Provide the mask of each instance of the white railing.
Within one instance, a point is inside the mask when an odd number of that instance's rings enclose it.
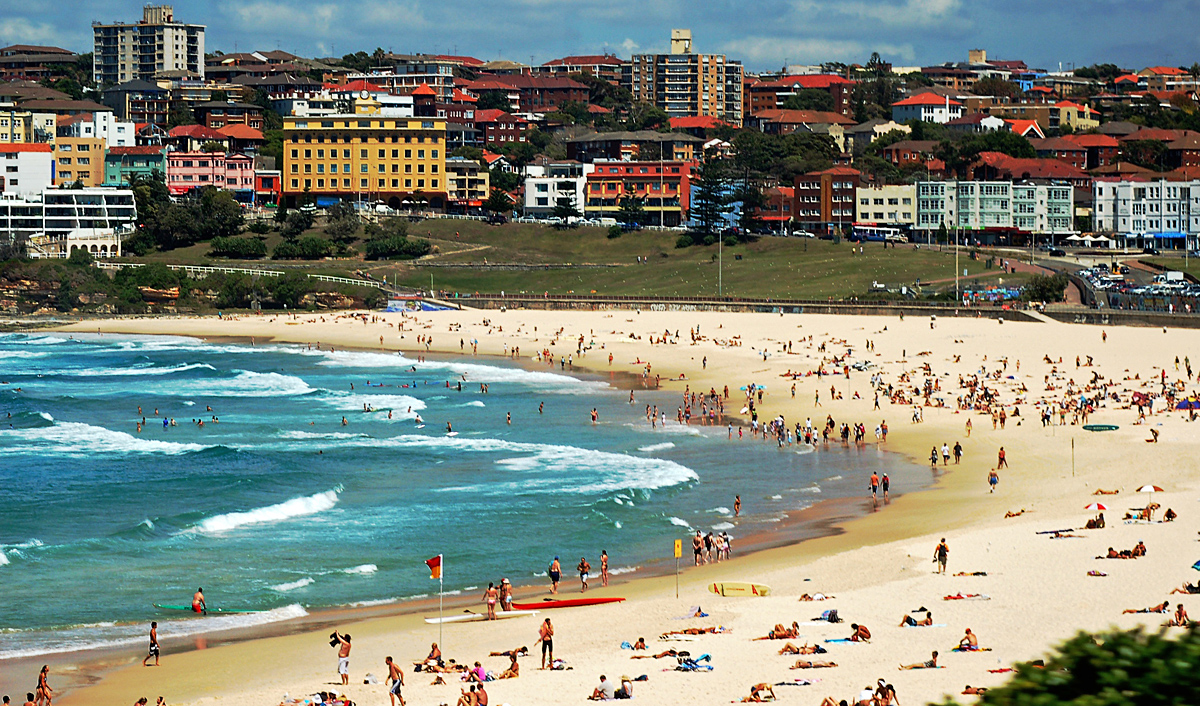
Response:
[[[268,277],[276,277],[284,275],[285,271],[250,268],[224,267],[166,264],[166,268],[177,271],[183,271],[190,275],[200,274],[205,275],[214,273],[258,275]],[[344,284],[374,288],[386,291],[397,291],[397,287],[381,281],[351,278],[318,274],[305,274],[308,278],[316,280]],[[118,263],[99,261],[93,263],[96,268],[108,270],[118,270],[125,267],[143,267],[146,263]]]

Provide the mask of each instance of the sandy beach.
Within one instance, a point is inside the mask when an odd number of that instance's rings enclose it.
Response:
[[[731,390],[724,410],[740,417],[746,384],[765,386],[758,419],[784,415],[787,424],[863,423],[868,446],[876,445],[874,428],[885,419],[890,430],[881,448],[927,464],[931,449],[962,444],[962,462],[941,466],[934,488],[905,494],[839,526],[836,534],[739,557],[682,572],[678,599],[673,576],[638,579],[596,593],[625,596],[620,604],[547,611],[535,617],[445,626],[445,656],[500,672],[509,660],[487,654],[529,645],[520,678],[487,683],[491,704],[583,703],[600,677],[649,676],[635,685],[635,698],[668,703],[723,703],[742,699],[754,683],[773,683],[778,700],[814,706],[827,696],[851,701],[880,678],[894,685],[901,703],[929,702],[971,686],[996,686],[1008,677],[995,671],[1038,656],[1077,631],[1162,625],[1170,615],[1121,613],[1170,600],[1200,613],[1198,597],[1167,593],[1196,577],[1200,437],[1184,411],[1168,411],[1160,398],[1141,424],[1129,397],[1135,392],[1153,395],[1186,376],[1182,360],[1200,350],[1200,331],[1003,322],[977,318],[877,317],[680,312],[462,311],[409,314],[320,314],[92,320],[62,328],[67,332],[176,335],[377,350],[491,356],[519,354],[527,363],[570,373],[617,371],[640,376],[670,391]],[[163,694],[168,704],[279,704],[282,699],[334,688],[362,706],[387,705],[385,656],[393,656],[404,669],[408,704],[454,704],[464,685],[452,674],[441,687],[411,668],[437,639],[438,628],[410,615],[371,618],[338,627],[354,635],[349,687],[336,686],[336,656],[323,629],[175,653],[166,648],[160,668],[142,668],[143,651],[131,652],[92,685],[75,689],[56,702],[66,704],[129,704]],[[1086,423],[1119,425],[1116,431],[1088,433],[1072,410],[1043,426],[1037,405],[1087,396],[1106,383],[1108,394]],[[776,624],[800,623],[795,645],[820,643],[829,652],[808,659],[836,662],[835,668],[791,670],[798,657],[778,654],[784,641],[756,641]],[[675,659],[636,659],[619,645],[645,636],[651,654],[670,649],[711,655],[711,673],[674,672]],[[955,409],[972,375],[995,394],[1008,419],[994,430],[992,414]],[[1174,523],[1123,523],[1125,511],[1147,505],[1149,495],[1134,492],[1145,483],[1164,488],[1152,500],[1180,516]],[[534,642],[543,616],[555,625],[555,656],[566,660],[569,671],[539,671]],[[720,597],[706,590],[713,581],[752,581],[772,587],[768,597]],[[729,630],[680,642],[659,640],[663,632],[711,625]],[[1096,559],[1110,548],[1130,549],[1141,540],[1149,552],[1136,560]],[[1092,501],[1108,505],[1106,529],[1083,530]],[[933,627],[899,627],[902,617],[922,608],[932,612]],[[825,643],[851,634],[851,622],[870,627],[870,643]],[[968,627],[987,651],[952,653]],[[943,536],[950,548],[947,575],[938,574],[933,551]],[[987,481],[1002,446],[1008,459],[993,493]],[[925,661],[938,650],[940,669],[901,671],[898,666]],[[867,362],[867,370],[831,375],[835,356],[846,365]],[[846,622],[833,624],[811,620],[834,608]],[[800,602],[801,593],[834,596],[822,602]],[[578,595],[578,583],[563,579],[567,598]],[[682,618],[699,604],[707,618]],[[1179,398],[1200,388],[1184,379]],[[6,693],[21,697],[28,688],[5,685]],[[754,513],[754,498],[743,497],[743,512]],[[960,592],[987,598],[944,600]],[[863,506],[872,507],[865,475]],[[739,443],[768,443],[748,434]],[[544,349],[554,362],[533,360]],[[368,671],[382,683],[363,684]],[[919,389],[929,384],[929,407]],[[1044,532],[1069,529],[1060,539]],[[824,376],[808,375],[824,364]]]

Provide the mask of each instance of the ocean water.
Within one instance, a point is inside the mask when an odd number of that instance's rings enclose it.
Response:
[[[2,334],[0,338],[0,638],[0,659],[144,641],[147,622],[157,619],[164,637],[284,620],[326,607],[385,603],[437,594],[423,560],[444,553],[447,592],[472,592],[506,575],[516,584],[542,583],[549,560],[560,555],[567,587],[580,555],[598,570],[600,550],[608,550],[612,573],[626,573],[671,556],[671,542],[697,528],[739,535],[761,532],[823,498],[862,494],[871,470],[888,471],[897,490],[929,481],[929,471],[873,449],[776,448],[772,442],[728,440],[726,429],[678,426],[652,430],[643,417],[646,402],[674,410],[677,394],[639,391],[636,405],[606,380],[571,377],[557,370],[470,358],[418,362],[396,354],[310,351],[300,346],[210,345],[190,338]],[[194,618],[162,613],[152,603],[185,604],[201,585],[211,606],[262,611],[246,615]],[[736,492],[743,497],[743,516],[735,521],[730,510]],[[600,409],[600,425],[588,421],[592,407]]]

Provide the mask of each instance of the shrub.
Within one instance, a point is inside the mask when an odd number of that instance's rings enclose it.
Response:
[[[686,234],[682,234],[677,238],[675,246],[677,248],[686,248],[691,247],[694,243],[692,237]]]
[[[210,243],[210,254],[214,256],[225,257],[233,259],[255,259],[267,256],[266,243],[258,238],[234,237],[216,237]]]
[[[622,226],[618,225],[613,225],[608,228],[607,235],[607,239],[613,239],[620,238],[623,232]]]
[[[717,241],[717,235],[709,234],[703,237],[703,245],[708,246],[715,244]]]
[[[392,259],[415,259],[429,253],[432,247],[427,240],[415,239],[411,240],[402,235],[382,235],[367,241],[364,248],[366,258],[371,260]]]
[[[1069,277],[1063,273],[1057,273],[1051,276],[1043,275],[1035,275],[1029,280],[1022,293],[1022,299],[1029,301],[1057,302],[1062,300],[1066,289],[1070,282]]]
[[[287,259],[299,259],[312,260],[321,259],[330,255],[333,250],[333,244],[324,238],[310,235],[294,241],[285,241],[277,244],[271,258],[278,260]]]
[[[271,225],[265,220],[256,220],[247,227],[251,232],[260,235],[269,233],[271,229]]]

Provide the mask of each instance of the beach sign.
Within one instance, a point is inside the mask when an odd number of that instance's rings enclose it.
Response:
[[[674,542],[674,558],[679,559],[682,555],[682,540],[677,538]]]

